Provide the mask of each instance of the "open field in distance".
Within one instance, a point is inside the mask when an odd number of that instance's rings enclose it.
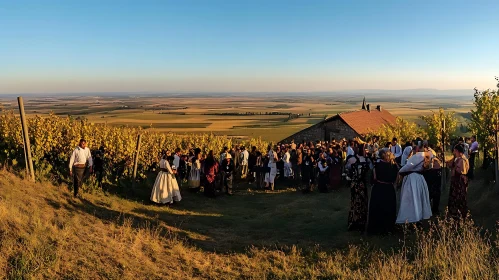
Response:
[[[283,94],[247,94],[181,95],[164,94],[150,95],[135,95],[129,94],[54,96],[49,97],[34,95],[24,96],[26,112],[29,116],[53,113],[60,116],[84,117],[92,122],[120,126],[139,126],[164,132],[187,133],[204,133],[211,132],[215,134],[242,137],[258,137],[270,141],[278,141],[337,113],[360,109],[364,95],[356,94]],[[366,95],[366,101],[374,108],[379,105],[388,110],[394,115],[420,123],[419,116],[427,114],[440,107],[457,112],[459,123],[465,124],[472,106],[472,91],[469,96],[454,96],[444,95],[438,96],[410,95],[398,96],[388,95]],[[9,110],[17,110],[17,102],[15,96],[5,96],[0,98],[3,108]],[[288,114],[294,114],[291,119]]]

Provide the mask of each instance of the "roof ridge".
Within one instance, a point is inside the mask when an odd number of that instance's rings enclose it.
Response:
[[[346,111],[338,113],[338,115],[344,114],[347,113],[360,112],[365,111],[367,110],[359,109],[361,110],[356,110]]]

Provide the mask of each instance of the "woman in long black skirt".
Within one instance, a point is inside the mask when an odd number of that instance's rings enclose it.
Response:
[[[327,193],[328,191],[327,182],[328,184],[329,171],[329,167],[325,158],[321,158],[318,163],[319,173],[318,184],[318,188],[321,193]]]
[[[397,216],[396,207],[396,193],[394,185],[396,181],[398,173],[398,168],[394,160],[393,154],[389,151],[381,150],[379,154],[381,161],[377,162],[374,169],[374,185],[371,194],[371,198],[369,208],[369,215],[367,231],[370,234],[385,234],[393,231]]]
[[[366,227],[368,211],[368,196],[366,180],[370,165],[369,159],[365,157],[365,147],[360,148],[356,147],[354,149],[354,156],[347,160],[346,168],[349,170],[351,181],[350,185],[351,193],[351,202],[348,220],[348,230],[357,230],[363,232],[365,231]]]

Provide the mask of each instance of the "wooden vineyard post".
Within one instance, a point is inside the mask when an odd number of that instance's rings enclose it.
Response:
[[[23,139],[25,152],[27,155],[26,169],[29,171],[30,177],[29,179],[34,182],[35,180],[34,170],[33,166],[32,157],[29,138],[27,122],[24,109],[23,99],[22,97],[18,97],[18,102],[20,113],[21,122],[22,128]]]
[[[29,178],[30,176],[29,166],[27,158],[26,145],[25,146],[24,136],[22,137],[23,139],[23,145],[24,155],[26,167],[26,178]]]
[[[138,165],[138,160],[140,151],[141,141],[141,135],[139,134],[137,138],[136,148],[135,153],[134,161],[133,178],[133,184],[135,184],[136,177]]]
[[[442,177],[441,189],[443,190],[445,187],[447,182],[446,177],[446,170],[445,151],[445,118],[443,118],[442,121],[441,141],[442,159],[441,171]]]

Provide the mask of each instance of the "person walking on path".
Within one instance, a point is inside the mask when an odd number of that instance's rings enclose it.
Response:
[[[82,188],[85,171],[88,165],[90,174],[92,171],[93,162],[90,150],[87,146],[87,143],[85,139],[80,139],[79,144],[73,151],[71,155],[69,165],[70,175],[73,179],[74,197],[78,196],[79,189]]]

